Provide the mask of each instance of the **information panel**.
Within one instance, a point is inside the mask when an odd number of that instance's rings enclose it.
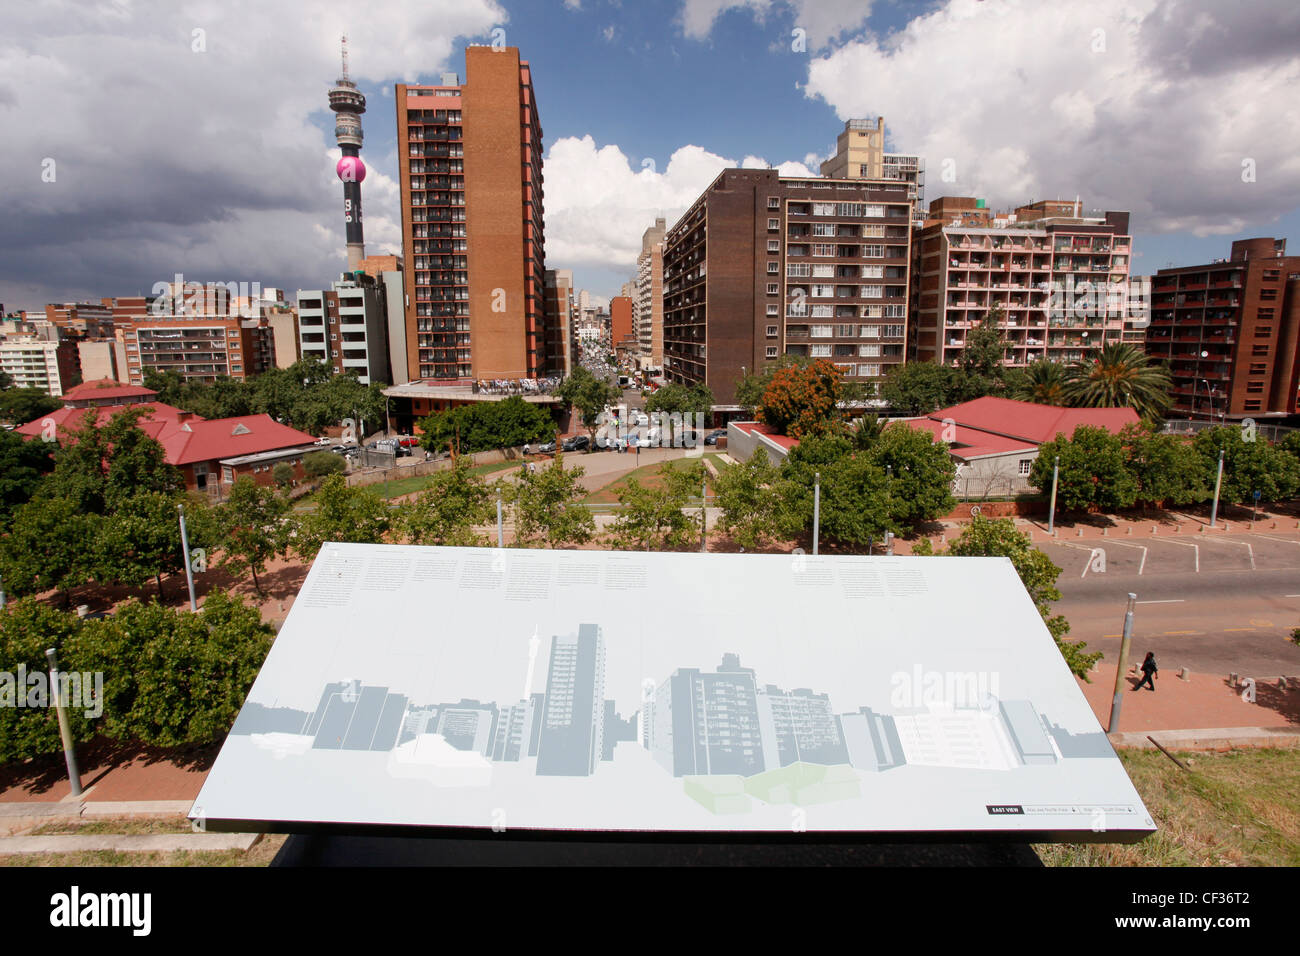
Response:
[[[1079,840],[1137,840],[1156,828],[1008,560],[1000,558],[898,557],[605,552],[327,544],[317,559],[190,814],[210,829],[405,826],[493,830],[932,834],[1005,834]]]

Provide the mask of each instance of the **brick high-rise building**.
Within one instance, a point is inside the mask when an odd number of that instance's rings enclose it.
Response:
[[[634,301],[634,327],[642,367],[658,370],[663,366],[663,241],[666,231],[665,218],[657,218],[654,225],[643,233],[642,250],[637,260]]]
[[[635,350],[638,344],[633,331],[633,301],[629,296],[621,295],[611,298],[610,305],[611,327],[611,343],[615,349],[628,353]]]
[[[670,382],[707,384],[720,406],[734,403],[735,385],[745,370],[753,371],[787,353],[823,358],[837,365],[849,381],[877,384],[891,365],[902,362],[906,335],[911,203],[907,185],[845,180],[785,178],[774,170],[732,169],[723,171],[664,237],[664,375]]]
[[[1107,212],[1102,216],[1083,216],[1078,201],[1042,201],[1023,206],[1008,215],[995,216],[982,200],[965,197],[943,197],[932,202],[923,228],[917,231],[913,245],[910,358],[952,364],[957,361],[970,329],[978,326],[993,305],[1003,308],[1007,366],[1021,366],[1041,358],[1066,362],[1077,360],[1107,343],[1122,341],[1129,313],[1129,276],[1131,248],[1128,212]]]
[[[1158,270],[1152,281],[1151,325],[1147,330],[1146,351],[1151,358],[1169,361],[1175,402],[1170,417],[1233,419],[1292,416],[1300,412],[1300,256],[1286,256],[1286,240],[1269,238],[1233,241],[1229,258],[1207,264]]]
[[[397,84],[396,95],[405,273],[407,355],[409,379],[451,381],[534,378],[546,370],[547,356],[544,304],[544,255],[542,169],[542,134],[530,69],[515,47],[474,47],[466,49],[466,80],[447,73],[437,85]]]
[[[924,158],[914,155],[885,152],[886,129],[884,118],[879,116],[876,120],[862,119],[851,119],[846,122],[844,130],[838,135],[835,154],[821,164],[820,171],[822,176],[835,179],[859,179],[871,181],[902,182],[907,183],[914,213],[920,218],[924,196],[925,171]]]

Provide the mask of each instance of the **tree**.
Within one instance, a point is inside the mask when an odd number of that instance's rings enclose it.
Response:
[[[1170,374],[1165,366],[1152,364],[1144,352],[1129,343],[1111,342],[1104,345],[1096,356],[1073,363],[1069,368],[1063,394],[1070,405],[1077,407],[1131,407],[1144,419],[1159,420],[1172,404]]]
[[[879,437],[866,451],[867,460],[892,475],[888,484],[888,510],[891,523],[912,529],[921,522],[934,520],[951,511],[957,505],[952,489],[957,469],[945,443],[935,441],[931,432],[913,428],[904,423],[897,422],[881,430]]]
[[[50,705],[48,684],[43,695],[31,696],[40,688],[27,686],[17,678],[21,668],[29,674],[48,673],[47,648],[54,647],[60,651],[60,666],[70,672],[81,669],[63,653],[68,640],[77,630],[79,622],[73,615],[56,609],[41,601],[26,598],[9,602],[0,613],[0,660],[6,673],[0,676],[0,763],[10,763],[59,752],[62,745],[55,710]],[[86,716],[87,706],[71,706],[67,710],[73,741],[87,741],[94,733],[94,726]],[[24,694],[23,706],[18,706],[18,694]]]
[[[1167,505],[1185,505],[1205,500],[1209,494],[1200,460],[1192,443],[1179,436],[1159,433],[1150,423],[1126,426],[1119,436],[1124,447],[1126,467],[1137,483],[1136,501],[1152,506]]]
[[[892,366],[886,375],[882,387],[882,396],[891,408],[904,415],[927,415],[941,408],[945,408],[964,400],[965,374],[958,369],[926,361],[909,362]]]
[[[14,432],[0,429],[0,529],[4,528],[15,509],[30,500],[35,493],[44,475],[48,474],[54,468],[53,444],[38,440],[29,440]]]
[[[154,491],[147,491],[125,499],[100,522],[100,531],[95,541],[94,577],[97,581],[139,588],[152,578],[156,581],[159,600],[164,599],[162,574],[184,571],[182,542],[179,530],[178,496]]]
[[[0,391],[0,422],[4,422],[17,426],[25,424],[52,413],[63,407],[63,403],[58,399],[51,397],[40,388],[7,388]]]
[[[275,465],[272,470],[272,479],[277,488],[287,489],[293,484],[295,476],[292,465],[286,462],[280,462]]]
[[[692,385],[676,384],[665,385],[647,399],[645,409],[648,414],[680,415],[683,422],[689,424],[697,415],[706,417],[711,413],[714,402],[712,393],[705,385],[697,383]]]
[[[1028,482],[1044,493],[1050,493],[1055,456],[1060,456],[1057,502],[1064,511],[1085,510],[1091,507],[1107,510],[1129,507],[1134,503],[1139,489],[1138,482],[1126,466],[1125,448],[1120,438],[1103,428],[1095,426],[1078,426],[1070,438],[1058,433],[1055,439],[1042,445],[1030,471]]]
[[[258,485],[249,475],[243,475],[235,481],[225,502],[218,509],[217,520],[221,535],[221,556],[219,564],[237,578],[247,571],[251,573],[255,587],[260,595],[262,590],[257,573],[265,571],[268,562],[286,551],[289,541],[288,534],[293,524],[288,519],[291,508],[288,498],[273,488]]]
[[[832,363],[820,360],[806,367],[786,366],[775,371],[764,393],[758,417],[761,422],[779,430],[783,434],[796,439],[833,432],[841,427],[842,423],[838,405],[840,399],[841,377],[839,370]]]
[[[866,454],[853,454],[853,443],[844,435],[826,435],[803,440],[790,453],[782,464],[777,489],[780,500],[779,523],[784,534],[793,535],[810,532],[813,526],[815,477],[820,474],[821,486],[820,509],[820,537],[853,546],[866,546],[892,528],[889,513],[888,481],[884,468],[874,464]]]
[[[293,549],[305,560],[313,560],[325,542],[368,543],[380,543],[391,524],[391,513],[386,503],[375,493],[365,488],[348,486],[343,475],[327,476],[313,498],[315,510],[305,514],[291,531]]]
[[[590,510],[580,503],[587,493],[578,481],[585,472],[579,465],[567,470],[563,464],[563,454],[557,454],[550,464],[536,471],[521,474],[514,496],[516,542],[528,546],[535,544],[550,548],[587,543],[595,534],[595,522]]]
[[[1253,501],[1253,491],[1261,491],[1261,501],[1272,502],[1288,500],[1300,493],[1300,461],[1284,447],[1271,445],[1253,431],[1231,426],[1220,426],[1199,431],[1193,440],[1193,447],[1199,459],[1201,473],[1206,487],[1213,491],[1220,448],[1225,452],[1221,494],[1222,501],[1238,503]]]
[[[1065,406],[1066,368],[1061,363],[1040,359],[1029,364],[1017,378],[1015,384],[1009,388],[1009,397],[1016,400],[1055,406]]]
[[[1003,362],[1006,350],[1005,336],[1001,326],[1006,320],[1005,310],[999,304],[994,304],[987,311],[980,323],[969,331],[958,359],[959,367],[968,377],[990,381],[1000,381],[1004,368]]]
[[[303,465],[304,475],[309,478],[318,478],[333,474],[343,473],[346,469],[346,464],[342,456],[328,451],[314,451],[306,454],[303,459]]]
[[[85,583],[92,576],[97,560],[94,543],[99,539],[102,516],[84,511],[68,499],[41,494],[16,510],[6,533],[0,537],[0,569],[7,592],[16,595],[30,595],[54,588],[62,590],[65,607],[69,602],[69,590]]]
[[[625,490],[619,496],[621,510],[612,530],[615,542],[620,547],[648,550],[681,550],[700,540],[700,523],[696,516],[688,515],[684,510],[690,497],[703,487],[705,469],[701,462],[695,461],[683,467],[665,463],[658,469],[659,486],[643,486],[634,478],[628,478]]]
[[[515,447],[555,435],[555,423],[548,412],[518,396],[512,396],[504,400],[475,403],[433,413],[419,423],[424,436],[422,443],[427,450],[437,452],[449,450],[455,455],[475,453],[481,451]]]
[[[776,487],[779,477],[779,469],[771,464],[763,448],[757,447],[747,461],[721,469],[713,484],[716,505],[722,510],[719,526],[743,548],[752,550],[781,533],[781,501]]]
[[[976,514],[944,551],[935,552],[928,539],[922,539],[913,550],[914,555],[988,556],[1005,557],[1010,560],[1027,592],[1040,614],[1072,673],[1089,682],[1089,671],[1102,656],[1100,652],[1086,653],[1086,642],[1071,643],[1064,640],[1070,626],[1063,616],[1052,614],[1051,604],[1062,597],[1055,583],[1061,572],[1046,554],[1033,546],[1028,536],[1016,530],[1010,518],[990,519]]]
[[[275,632],[262,621],[259,610],[219,590],[209,593],[199,613],[178,612],[156,603],[126,602],[111,617],[84,625],[69,642],[69,666],[105,673],[103,731],[114,739],[168,747],[203,744],[221,740],[229,731],[270,648]]]
[[[606,381],[598,379],[584,367],[578,366],[553,392],[570,409],[577,408],[581,414],[582,422],[594,444],[596,430],[600,425],[599,417],[607,406],[617,401],[621,396],[620,390]]]
[[[44,493],[69,499],[81,511],[102,515],[118,507],[133,495],[152,492],[175,496],[183,492],[184,484],[180,472],[167,462],[163,446],[138,426],[144,409],[129,408],[115,414],[101,425],[98,410],[91,408],[83,415],[78,430],[67,432],[55,455],[55,468],[41,485]]]
[[[474,529],[493,520],[495,510],[492,491],[484,480],[473,473],[465,459],[457,459],[450,468],[435,473],[424,492],[400,508],[395,521],[398,529],[410,543],[416,545],[481,546],[485,539]]]

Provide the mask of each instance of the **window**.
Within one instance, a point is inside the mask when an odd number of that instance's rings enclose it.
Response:
[[[815,297],[826,298],[834,297],[834,286],[827,284],[814,284],[811,288],[811,296]]]
[[[859,337],[870,338],[876,338],[880,337],[880,325],[860,325]]]
[[[768,325],[766,328],[766,337],[771,338],[777,337],[778,333],[778,326],[774,325]]]
[[[883,238],[885,235],[885,230],[883,225],[875,225],[867,224],[862,227],[862,236],[865,238]]]
[[[1264,389],[1264,384],[1261,382],[1249,382],[1246,387],[1246,391],[1253,394],[1262,393]]]
[[[776,304],[768,304],[766,307],[766,316],[779,316],[779,306]]]
[[[865,298],[880,298],[883,294],[883,286],[879,285],[863,285],[860,291],[860,297]]]
[[[1246,400],[1244,404],[1244,411],[1261,411],[1261,400]]]
[[[1271,326],[1257,326],[1253,335],[1257,338],[1268,338],[1272,336],[1273,330]]]
[[[770,209],[780,209],[780,201],[779,197],[768,197],[767,202],[767,207]]]
[[[1270,347],[1266,345],[1257,344],[1252,346],[1252,356],[1266,356],[1270,354]]]
[[[767,246],[767,251],[770,253],[779,253],[780,249],[780,240],[773,239],[768,241]]]
[[[832,216],[836,214],[836,203],[813,203],[813,215],[824,216]]]
[[[787,263],[787,277],[810,277],[812,274],[812,265],[809,263]]]
[[[837,215],[848,217],[860,218],[866,215],[867,206],[863,203],[838,203]]]
[[[779,283],[769,283],[767,286],[767,295],[779,295]]]
[[[1278,291],[1275,287],[1270,289],[1261,289],[1259,295],[1260,299],[1263,301],[1270,301],[1277,300],[1278,296]]]
[[[862,256],[868,258],[883,258],[885,254],[885,249],[883,245],[871,244],[862,247]]]
[[[820,304],[818,305],[813,305],[811,309],[811,317],[816,318],[831,318],[834,314],[834,307],[826,304]]]
[[[765,357],[769,359],[773,359],[778,357],[778,346],[767,346],[766,348]]]
[[[769,231],[775,231],[779,230],[780,222],[778,218],[769,218],[767,227]]]
[[[873,362],[872,364],[861,364],[857,366],[857,373],[859,376],[870,377],[880,376],[881,372],[881,365]]]
[[[835,225],[831,223],[814,223],[812,226],[811,235],[815,237],[835,237]]]
[[[885,325],[883,328],[883,334],[887,337],[900,337],[904,335],[904,325]]]
[[[833,333],[831,325],[812,325],[810,331],[811,337],[818,338],[831,338]]]
[[[775,260],[770,260],[767,264],[767,273],[770,275],[774,275],[779,274],[779,263]]]
[[[870,357],[868,358],[880,357],[881,352],[879,345],[867,345],[865,344],[858,347],[858,355],[861,357]]]
[[[884,267],[880,265],[869,265],[861,267],[861,278],[884,278],[883,272]]]
[[[1032,467],[1033,459],[1019,459],[1019,475],[1024,476],[1029,475]]]
[[[831,346],[828,344],[811,345],[810,353],[813,358],[827,358],[831,357]]]
[[[838,324],[836,327],[836,336],[844,338],[854,337],[855,333],[855,325],[850,325]]]
[[[1249,367],[1249,374],[1267,374],[1267,363],[1251,363]]]
[[[883,318],[898,318],[900,319],[905,317],[905,306],[901,304],[887,305],[884,307]]]

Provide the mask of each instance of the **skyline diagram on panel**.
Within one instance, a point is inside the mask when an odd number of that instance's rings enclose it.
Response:
[[[1073,734],[1042,716],[1032,702],[984,694],[977,700],[942,700],[916,707],[890,708],[879,703],[841,702],[807,687],[787,691],[763,680],[734,653],[726,653],[714,670],[679,666],[661,680],[645,679],[638,712],[619,715],[605,685],[606,642],[601,626],[584,621],[573,631],[551,634],[546,660],[538,662],[541,640],[536,631],[529,643],[524,694],[516,700],[485,701],[467,697],[430,703],[360,679],[326,683],[312,711],[247,702],[231,732],[283,756],[314,750],[387,752],[392,775],[422,777],[439,786],[489,786],[493,763],[530,763],[536,777],[591,777],[602,762],[615,760],[618,743],[636,744],[665,772],[684,781],[687,794],[707,806],[729,807],[735,800],[719,798],[718,781],[732,797],[742,791],[771,802],[774,789],[795,803],[810,793],[838,792],[840,799],[860,796],[856,772],[880,773],[904,766],[975,770],[1010,770],[1081,757],[1110,757],[1114,755],[1102,733]],[[543,689],[532,689],[540,664],[546,668]]]

